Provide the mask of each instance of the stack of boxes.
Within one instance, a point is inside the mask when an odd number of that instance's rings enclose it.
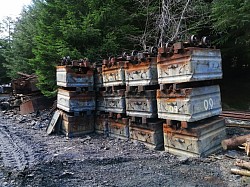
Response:
[[[166,120],[164,127],[164,140],[165,150],[171,153],[179,155],[196,156],[206,156],[219,149],[221,141],[225,136],[225,127],[224,120],[218,117],[222,110],[221,104],[220,89],[214,80],[222,78],[221,57],[220,50],[215,49],[192,47],[184,47],[182,43],[175,43],[171,50],[167,48],[160,48],[159,50],[157,62],[158,72],[158,81],[160,85],[160,89],[157,92],[157,99],[158,117]]]
[[[67,62],[67,65],[57,66],[57,84],[59,87],[57,97],[57,108],[61,110],[62,121],[60,130],[61,129],[62,133],[69,137],[76,136],[92,132],[94,131],[94,125],[95,123],[93,114],[95,110],[95,92],[93,91],[94,81],[94,73],[93,69],[86,60],[81,60],[77,61],[73,61]]]
[[[99,92],[100,97],[99,101],[104,101],[104,113],[100,114],[100,119],[97,125],[100,130],[98,131],[103,131],[107,136],[116,137],[120,138],[125,139],[129,138],[128,122],[128,118],[126,117],[125,90],[126,86],[125,85],[125,62],[123,58],[111,58],[108,60],[103,60],[102,71],[103,83],[104,91]],[[99,113],[100,109],[99,111],[96,113]]]
[[[126,85],[126,113],[129,118],[129,123],[130,139],[142,142],[149,147],[153,148],[158,150],[163,149],[163,121],[157,118],[157,113],[156,90],[158,88],[157,69],[157,64],[156,59],[157,51],[156,49],[156,53],[148,52],[140,53],[133,51],[131,56],[127,56],[128,61],[126,63],[125,73]]]

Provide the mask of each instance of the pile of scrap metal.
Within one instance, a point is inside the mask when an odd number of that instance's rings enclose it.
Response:
[[[29,75],[24,73],[18,72],[18,75],[20,75],[20,78],[15,79],[11,81],[11,86],[13,90],[13,91],[9,96],[5,98],[0,101],[0,109],[3,110],[15,109],[16,110],[22,115],[35,112],[39,112],[39,110],[42,110],[47,108],[53,103],[52,100],[47,98],[41,94],[40,90],[36,87],[37,79],[37,75],[33,74]]]

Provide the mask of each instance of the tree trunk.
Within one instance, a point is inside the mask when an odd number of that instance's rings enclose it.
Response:
[[[233,137],[229,139],[223,140],[221,143],[222,146],[224,150],[228,150],[238,148],[238,146],[239,146],[246,142],[248,138],[249,139],[250,139],[250,135],[245,135],[243,136]]]

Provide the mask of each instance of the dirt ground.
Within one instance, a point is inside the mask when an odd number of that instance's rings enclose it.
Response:
[[[248,178],[243,177],[231,174],[229,169],[234,168],[235,158],[249,161],[249,159],[243,151],[221,151],[207,158],[187,158],[175,156],[163,151],[156,151],[147,149],[142,143],[134,143],[128,140],[117,139],[94,134],[88,135],[78,138],[69,139],[61,135],[46,135],[45,130],[51,118],[46,111],[42,112],[42,116],[36,117],[35,113],[25,116],[21,116],[12,111],[4,112],[0,112],[0,186],[12,187],[13,186],[48,186],[52,187],[85,186],[147,186],[151,187],[156,186],[185,186],[189,187],[208,186],[228,186],[235,187],[248,185]],[[236,128],[227,129],[228,137],[249,133],[247,130]]]

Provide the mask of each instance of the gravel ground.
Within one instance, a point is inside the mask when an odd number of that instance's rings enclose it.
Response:
[[[147,186],[151,187],[156,186],[229,186],[233,187],[242,186],[247,186],[247,178],[241,177],[230,173],[236,158],[250,161],[243,151],[221,151],[207,158],[187,158],[175,156],[163,151],[156,151],[147,149],[142,143],[136,143],[126,140],[117,139],[94,134],[88,135],[82,137],[69,139],[61,135],[46,135],[45,130],[51,118],[46,111],[42,112],[43,115],[37,117],[33,114],[25,116],[21,116],[12,111],[0,112],[0,186],[12,187],[13,186],[48,186],[52,187],[85,186]],[[228,137],[235,135],[241,135],[249,133],[247,130],[236,128],[227,129]]]

